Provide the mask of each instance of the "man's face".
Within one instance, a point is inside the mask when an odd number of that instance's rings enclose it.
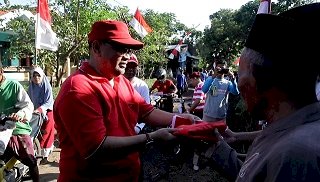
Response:
[[[260,119],[264,119],[262,118],[261,118],[264,108],[264,100],[261,95],[262,94],[258,93],[256,85],[256,81],[252,74],[252,68],[249,61],[243,57],[241,57],[241,61],[240,61],[238,74],[239,78],[238,83],[238,87],[240,91],[241,96],[242,96],[247,107],[247,109],[255,118]]]
[[[137,64],[133,62],[128,62],[130,63],[127,63],[124,75],[127,79],[131,79],[137,75],[138,70],[138,66]]]
[[[95,52],[97,56],[96,57],[95,69],[103,76],[108,77],[106,78],[111,79],[125,73],[126,65],[127,65],[127,61],[130,57],[129,51],[130,50],[123,47],[112,45],[111,43],[94,41],[99,45],[94,45],[93,49],[98,49]]]
[[[160,83],[164,83],[165,81],[165,76],[163,75],[158,78],[157,79]]]
[[[218,71],[220,71],[225,68],[225,65],[223,64],[217,64],[214,71],[216,73],[219,75],[224,75]]]

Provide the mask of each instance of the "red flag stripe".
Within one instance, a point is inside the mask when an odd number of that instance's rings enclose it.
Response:
[[[38,0],[37,14],[38,13],[39,13],[41,18],[46,21],[47,21],[50,25],[52,21],[51,20],[50,12],[48,6],[49,8],[47,0]]]
[[[138,9],[137,9],[134,16],[138,21],[146,30],[148,33],[152,32],[152,29],[146,22]]]

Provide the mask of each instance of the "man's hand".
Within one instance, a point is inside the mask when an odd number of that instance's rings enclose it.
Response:
[[[192,114],[185,113],[187,114],[179,114],[179,116],[183,117],[190,120],[190,122],[191,120],[194,125],[195,121],[201,120],[201,118],[199,118],[199,117]]]
[[[177,137],[172,134],[172,133],[177,130],[179,129],[171,128],[163,128],[159,129],[151,133],[150,132],[150,136],[153,140],[158,141],[168,141],[172,140],[176,138]]]
[[[228,74],[227,75],[230,79],[234,79],[234,74],[229,70]]]
[[[16,113],[13,113],[9,115],[9,117],[12,121],[19,122],[24,122],[25,120],[25,118],[20,116]]]
[[[227,143],[232,143],[236,141],[237,141],[237,134],[229,129],[228,127],[224,133],[222,133],[222,135],[224,139]]]

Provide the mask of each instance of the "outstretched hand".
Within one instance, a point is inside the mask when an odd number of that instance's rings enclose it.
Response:
[[[153,140],[160,141],[168,141],[172,140],[176,138],[177,137],[172,134],[173,132],[179,130],[175,128],[162,128],[160,129],[159,129],[151,133],[150,132],[150,136]]]
[[[236,133],[232,131],[228,128],[227,128],[223,134],[222,132],[223,139],[228,143],[232,143],[236,141],[237,141]]]
[[[195,121],[198,121],[202,119],[200,118],[199,117],[192,114],[186,113],[183,114],[179,114],[179,116],[183,117],[190,120],[190,122],[191,120],[194,125]]]

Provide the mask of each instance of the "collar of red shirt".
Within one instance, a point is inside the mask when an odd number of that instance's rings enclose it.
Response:
[[[91,67],[87,61],[83,62],[80,68],[78,69],[82,72],[86,74],[92,79],[97,80],[99,82],[108,82],[109,84],[109,80],[106,78],[100,75]],[[115,77],[114,80],[114,82],[117,82],[119,79],[119,77]]]

